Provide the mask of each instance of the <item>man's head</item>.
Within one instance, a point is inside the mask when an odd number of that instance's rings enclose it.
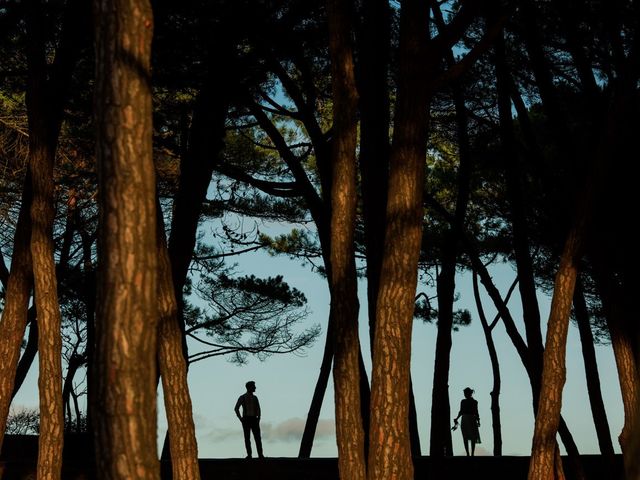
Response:
[[[247,391],[252,392],[254,392],[256,389],[255,382],[253,381],[249,381],[245,384]]]

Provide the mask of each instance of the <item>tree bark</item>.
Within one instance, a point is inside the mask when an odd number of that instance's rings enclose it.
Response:
[[[335,394],[336,435],[338,447],[338,465],[341,479],[365,479],[364,439],[360,403],[358,319],[359,310],[355,261],[355,247],[354,243],[357,195],[356,188],[357,94],[356,90],[352,47],[350,41],[351,32],[349,5],[339,0],[327,0],[333,103],[332,180],[331,197],[331,270],[330,274],[331,290],[331,307],[335,324],[333,374]]]
[[[159,312],[158,351],[158,364],[163,388],[166,416],[168,424],[173,480],[198,480],[200,476],[195,428],[192,411],[192,404],[188,388],[187,373],[187,363],[183,354],[183,334],[179,324],[177,303],[171,273],[171,265],[167,247],[162,216],[158,215],[157,221],[158,265],[158,306]]]
[[[30,1],[27,21],[29,41],[27,58],[29,77],[26,100],[29,126],[29,166],[31,173],[32,191],[33,197],[30,210],[32,226],[30,244],[33,265],[34,283],[34,296],[39,327],[38,343],[39,373],[38,382],[40,414],[37,472],[38,477],[44,480],[61,478],[64,420],[62,400],[62,363],[61,314],[58,300],[53,241],[54,203],[54,164],[58,133],[56,117],[51,111],[47,81],[45,47],[42,31],[41,7],[38,1]]]
[[[423,217],[422,200],[428,119],[429,94],[426,89],[427,73],[431,65],[426,55],[429,29],[429,4],[415,0],[410,0],[402,3],[400,23],[399,72],[398,90],[391,158],[386,216],[387,220],[379,295],[376,310],[376,325],[373,353],[370,443],[368,465],[368,475],[371,480],[386,479],[408,480],[414,477],[408,426],[410,360],[414,302],[417,280],[418,259],[421,246]]]
[[[604,309],[617,368],[624,410],[624,424],[618,440],[623,455],[626,478],[636,480],[639,476],[633,455],[630,454],[630,447],[637,432],[636,427],[640,422],[640,376],[636,362],[633,342],[634,338],[625,324],[620,288],[613,273],[609,270],[607,259],[594,256],[597,273],[597,282]]]
[[[98,241],[99,263],[97,290],[95,373],[95,434],[98,478],[119,479],[158,479],[156,385],[158,312],[157,307],[157,279],[158,273],[154,166],[152,156],[152,118],[150,76],[150,59],[153,19],[151,5],[145,0],[108,0],[94,2],[94,17],[96,28],[96,114],[100,220]]]
[[[4,308],[0,325],[0,356],[3,360],[0,364],[0,449],[2,445],[16,376],[16,370],[20,356],[21,343],[23,339],[27,322],[27,312],[32,280],[32,263],[29,239],[31,234],[30,208],[31,204],[31,178],[28,172],[24,185],[18,222],[16,227],[10,273],[7,283]]]
[[[558,463],[557,446],[555,439],[558,429],[563,388],[566,378],[566,342],[571,308],[578,268],[577,264],[581,241],[581,232],[573,227],[567,239],[556,276],[545,345],[541,388],[536,418],[528,480],[564,479],[561,464]]]

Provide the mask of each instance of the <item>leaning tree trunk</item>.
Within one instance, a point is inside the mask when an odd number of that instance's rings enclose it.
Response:
[[[359,310],[355,261],[355,246],[354,242],[357,198],[356,184],[357,98],[349,17],[350,9],[348,4],[340,0],[328,0],[327,5],[332,82],[333,107],[332,177],[331,200],[331,278],[331,307],[335,324],[333,373],[335,396],[336,431],[339,473],[342,479],[364,480],[366,476],[364,453],[364,437],[360,405],[358,314]]]
[[[607,461],[612,472],[614,470],[615,462],[613,445],[609,426],[602,396],[593,336],[589,319],[589,315],[581,282],[578,280],[573,302],[576,321],[580,337],[585,368],[586,381],[589,399],[601,454]]]
[[[187,383],[187,365],[183,350],[183,337],[178,318],[178,308],[171,273],[171,265],[166,243],[162,217],[159,213],[157,220],[158,266],[158,307],[159,311],[158,350],[158,363],[163,389],[163,394],[168,425],[173,480],[198,480],[200,476],[195,428],[192,411],[192,404]]]
[[[491,393],[491,405],[493,440],[493,452],[494,456],[502,456],[502,444],[501,425],[500,406],[499,399],[501,387],[501,379],[500,368],[497,353],[492,335],[492,330],[500,316],[489,325],[483,308],[479,290],[477,273],[473,271],[473,288],[476,305],[483,330],[489,354],[492,371],[493,383]]]
[[[556,440],[560,418],[562,392],[566,378],[566,344],[570,315],[578,269],[579,256],[582,250],[582,239],[587,203],[580,211],[578,221],[572,228],[567,238],[556,275],[551,307],[547,328],[547,333],[544,354],[541,386],[532,445],[532,452],[528,476],[529,480],[540,480],[563,479],[564,477]]]
[[[400,25],[399,70],[398,90],[386,212],[387,221],[376,318],[373,353],[370,440],[368,474],[371,480],[385,479],[410,480],[414,476],[408,427],[411,339],[419,253],[421,248],[423,213],[422,203],[428,122],[428,92],[426,88],[428,67],[427,44],[429,25],[429,8],[427,3],[411,0],[402,3]]]
[[[156,391],[157,333],[157,263],[155,178],[152,154],[152,118],[150,76],[150,59],[153,19],[150,2],[143,0],[95,0],[94,5],[96,32],[96,112],[100,218],[98,242],[99,266],[97,286],[98,296],[96,318],[95,385],[95,432],[98,478],[158,479]]]
[[[20,356],[20,350],[27,322],[27,314],[32,278],[32,265],[30,245],[29,241],[31,233],[30,213],[31,201],[31,179],[28,173],[25,183],[22,196],[22,201],[15,233],[13,252],[9,276],[5,293],[5,303],[0,323],[0,378],[0,450],[2,445],[13,392],[17,366]]]

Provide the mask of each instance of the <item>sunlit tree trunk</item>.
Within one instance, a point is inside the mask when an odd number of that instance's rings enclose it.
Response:
[[[428,66],[427,49],[429,26],[429,5],[424,2],[410,0],[402,3],[400,24],[399,70],[398,91],[390,167],[388,195],[386,213],[387,223],[381,272],[373,350],[370,440],[368,474],[371,480],[386,479],[408,480],[414,477],[408,424],[411,340],[418,260],[421,245],[423,216],[422,200],[428,124],[428,93],[426,87]]]
[[[9,276],[5,293],[5,302],[0,323],[0,370],[0,449],[3,442],[4,434],[15,382],[16,370],[20,356],[20,349],[27,321],[27,312],[32,279],[32,268],[30,244],[31,228],[30,214],[31,198],[31,177],[27,174],[22,196],[22,201],[15,233],[12,259]]]
[[[634,339],[627,326],[622,304],[621,290],[614,275],[609,269],[606,256],[602,258],[596,257],[595,262],[597,266],[597,284],[602,301],[609,331],[617,369],[624,410],[624,422],[622,430],[618,437],[618,441],[622,451],[627,479],[637,480],[638,474],[634,462],[636,461],[630,451],[635,434],[636,425],[640,424],[640,414],[638,410],[640,403],[640,377],[635,359],[635,355],[633,343]]]
[[[57,136],[56,121],[52,116],[47,81],[47,71],[40,5],[38,1],[30,1],[28,19],[28,55],[29,81],[26,98],[29,127],[29,162],[32,184],[31,222],[32,228],[30,243],[34,276],[34,294],[39,330],[38,345],[39,371],[38,382],[40,415],[38,460],[37,465],[38,479],[57,479],[61,476],[64,421],[62,401],[62,363],[61,314],[58,300],[53,241],[54,203],[54,164]]]
[[[158,256],[158,307],[159,311],[158,352],[159,371],[162,382],[166,416],[168,424],[173,480],[198,480],[200,476],[198,460],[198,454],[192,408],[187,379],[187,365],[183,352],[183,335],[178,320],[178,310],[171,273],[171,266],[166,243],[162,217],[158,214]]]
[[[95,374],[95,435],[98,478],[121,479],[158,479],[156,385],[158,307],[155,175],[152,154],[152,121],[150,75],[150,57],[153,22],[151,6],[146,0],[98,0],[93,4],[96,29],[96,114],[100,217],[98,243],[99,264],[97,287]]]
[[[328,0],[327,7],[329,30],[329,47],[331,62],[333,105],[332,178],[331,199],[331,246],[330,253],[332,269],[330,273],[331,291],[331,307],[335,323],[333,373],[335,396],[336,432],[339,470],[341,479],[365,479],[364,441],[360,405],[358,317],[359,310],[355,262],[355,246],[354,241],[357,194],[356,189],[357,94],[356,90],[352,47],[350,39],[352,31],[349,19],[350,11],[349,4],[340,0]]]

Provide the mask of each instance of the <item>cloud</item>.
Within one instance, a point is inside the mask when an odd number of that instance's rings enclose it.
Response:
[[[477,445],[476,446],[475,451],[475,455],[478,456],[492,456],[492,454],[487,450],[481,446]]]
[[[300,442],[306,421],[298,417],[294,417],[275,424],[269,423],[264,423],[261,427],[263,438],[273,441],[288,442]],[[321,440],[335,436],[335,428],[334,421],[330,419],[320,419],[318,423],[315,436],[315,440]]]

